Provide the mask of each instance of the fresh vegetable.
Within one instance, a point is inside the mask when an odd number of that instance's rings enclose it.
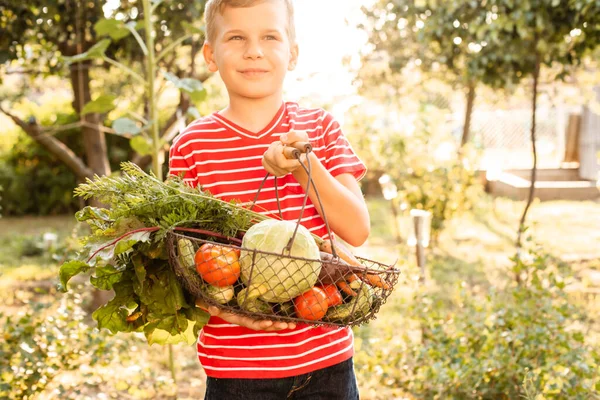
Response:
[[[363,273],[358,275],[364,282],[374,287],[378,287],[387,290],[391,289],[391,285],[384,281],[380,275],[378,274]]]
[[[196,264],[194,257],[195,252],[193,244],[189,239],[183,238],[179,238],[177,242],[178,247],[178,251],[179,261],[184,269],[195,269]]]
[[[351,266],[339,257],[335,259],[332,254],[322,251],[320,251],[320,257],[322,266],[321,271],[319,277],[319,282],[326,284],[330,284],[335,283],[345,278],[351,271]]]
[[[166,258],[166,235],[172,228],[191,227],[212,231],[228,237],[233,237],[267,217],[247,209],[235,202],[225,202],[198,188],[192,188],[180,178],[171,176],[164,182],[145,172],[133,163],[123,163],[120,175],[97,177],[77,187],[74,194],[85,199],[93,198],[106,205],[106,208],[86,207],[76,213],[76,218],[90,226],[92,232],[83,239],[83,247],[76,259],[70,259],[60,267],[61,290],[67,291],[69,279],[79,274],[89,273],[91,285],[104,290],[114,290],[115,294],[111,300],[94,311],[93,316],[100,328],[105,328],[113,332],[143,332],[149,342],[162,344],[182,342],[191,343],[196,342],[198,330],[208,321],[209,315],[194,305],[184,294],[182,286]],[[189,264],[189,258],[185,256],[179,259],[182,265]],[[194,277],[202,284],[201,279],[195,271],[191,270]]]
[[[234,284],[240,276],[240,271],[239,258],[236,252],[229,247],[208,243],[204,243],[195,254],[195,262],[197,271],[204,281],[213,286],[224,287]]]
[[[269,302],[282,303],[292,299],[314,286],[317,281],[321,267],[319,260],[319,249],[309,231],[303,226],[293,221],[280,221],[271,219],[254,224],[244,235],[240,257],[241,269],[241,281],[252,290],[258,289],[262,292],[261,299]],[[290,249],[287,248],[294,231],[297,231]],[[285,256],[297,257],[315,261],[296,260]],[[276,254],[253,253],[252,249]],[[284,257],[276,255],[281,253]]]
[[[269,290],[268,286],[264,285],[252,289],[248,288],[245,288],[240,291],[237,296],[237,302],[240,308],[244,309],[248,311],[266,314],[271,314],[273,311],[270,305],[266,302],[260,299],[259,297]]]
[[[211,285],[204,285],[202,288],[204,294],[215,301],[220,304],[225,304],[232,300],[235,294],[233,285],[227,286],[219,287]]]
[[[333,254],[333,247],[335,250],[335,252],[338,257],[350,265],[360,267],[365,267],[360,262],[345,245],[342,244],[339,240],[335,242],[335,246],[333,245],[331,240],[325,240],[320,243],[319,247],[321,251],[331,254]]]
[[[323,290],[327,297],[327,302],[329,307],[336,306],[342,304],[343,300],[342,296],[335,284],[325,284],[327,285],[316,286]]]
[[[375,300],[373,288],[368,285],[362,284],[358,295],[354,297],[347,303],[330,308],[325,315],[324,319],[328,321],[339,322],[344,322],[351,319],[356,320],[368,314]]]
[[[354,297],[358,295],[357,294],[350,286],[345,280],[340,280],[342,281],[337,282],[337,285],[346,295]]]
[[[277,314],[288,317],[294,317],[295,315],[294,305],[293,301],[287,301],[289,302],[281,303],[279,305]]]
[[[328,301],[327,294],[320,287],[314,287],[297,296],[294,300],[293,299],[295,312],[298,318],[300,318],[315,321],[322,319],[325,315],[328,309]]]

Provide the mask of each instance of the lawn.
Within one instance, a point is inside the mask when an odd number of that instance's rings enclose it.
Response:
[[[158,346],[148,346],[143,339],[134,335],[111,336],[90,334],[93,345],[101,346],[105,354],[103,362],[91,368],[83,362],[73,370],[60,372],[51,380],[39,399],[63,398],[82,399],[88,398],[151,399],[184,399],[201,398],[204,390],[204,374],[197,362],[194,347],[173,346],[178,382],[174,383],[169,372],[166,349]],[[449,222],[433,248],[427,249],[428,289],[451,294],[456,287],[466,286],[482,292],[494,287],[500,288],[514,278],[507,271],[514,248],[515,233],[523,203],[502,199],[495,200],[484,198],[475,210]],[[4,250],[0,255],[0,311],[14,315],[30,310],[37,304],[50,305],[46,312],[55,312],[63,296],[55,289],[58,265],[75,243],[77,234],[81,229],[72,217],[46,217],[0,218],[0,244]],[[369,324],[355,329],[357,357],[356,364],[362,399],[411,398],[394,387],[393,381],[386,378],[386,365],[385,352],[402,352],[400,332],[418,335],[418,327],[402,315],[417,288],[412,249],[396,242],[389,205],[385,200],[373,199],[368,202],[372,218],[372,235],[367,244],[358,250],[357,254],[386,263],[396,262],[403,271],[400,283],[375,320]],[[598,335],[598,296],[592,293],[600,287],[600,229],[600,202],[550,202],[534,204],[529,218],[530,234],[555,257],[570,263],[576,278],[568,283],[573,287],[593,294],[579,298],[591,317],[590,336]],[[89,286],[80,283],[72,292],[70,300],[83,310],[90,306]],[[50,250],[39,245],[45,232],[57,233],[60,245]],[[88,315],[82,321],[87,324],[91,322]],[[91,329],[86,326],[77,329]]]

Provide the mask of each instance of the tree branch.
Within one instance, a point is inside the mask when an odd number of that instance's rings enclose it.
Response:
[[[23,131],[46,149],[50,153],[56,157],[71,169],[78,178],[83,180],[86,178],[93,178],[94,174],[92,170],[86,166],[82,159],[77,156],[73,151],[60,141],[53,136],[44,134],[40,132],[40,126],[36,123],[27,123],[15,115],[8,112],[0,106],[0,111],[13,120]]]

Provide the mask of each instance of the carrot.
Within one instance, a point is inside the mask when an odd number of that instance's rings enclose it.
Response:
[[[380,275],[370,274],[360,274],[359,276],[363,281],[371,286],[376,287],[382,288],[386,290],[392,289],[391,288],[391,286],[386,282],[382,279]]]
[[[350,296],[354,297],[358,295],[357,294],[350,286],[346,281],[342,280],[336,283],[339,288],[345,293]]]

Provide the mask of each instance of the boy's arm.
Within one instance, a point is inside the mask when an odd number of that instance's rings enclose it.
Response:
[[[366,204],[359,186],[354,176],[348,173],[344,173],[334,177],[322,164],[314,153],[309,153],[311,165],[311,175],[318,192],[330,229],[342,239],[352,246],[360,246],[366,241],[370,232],[370,218]],[[297,168],[292,174],[302,187],[306,188],[308,181],[308,176],[304,168]],[[309,192],[309,197],[319,213],[324,215],[315,192],[311,184]]]
[[[355,177],[349,173],[342,173],[334,177],[320,161],[312,151],[309,155],[311,163],[311,176],[317,188],[330,229],[343,240],[353,246],[360,246],[366,241],[370,232],[370,220],[367,207]],[[302,187],[306,188],[308,177],[306,172],[300,165],[299,161],[287,159],[283,154],[284,144],[309,141],[306,132],[294,131],[280,137],[281,141],[273,142],[263,156],[263,165],[267,171],[276,176],[282,176],[291,172]],[[324,215],[315,192],[311,185],[309,196],[320,215]],[[302,159],[306,165],[305,155]]]

